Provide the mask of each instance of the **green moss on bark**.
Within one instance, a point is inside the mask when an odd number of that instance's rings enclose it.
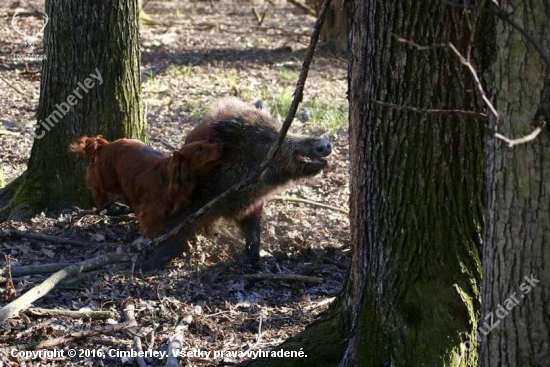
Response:
[[[55,210],[74,205],[85,207],[92,204],[92,198],[85,186],[85,160],[69,152],[69,144],[84,135],[103,135],[111,140],[121,138],[143,138],[146,130],[140,98],[140,61],[137,2],[120,0],[78,3],[74,0],[46,0],[46,12],[50,17],[44,36],[44,49],[47,57],[44,62],[38,110],[37,133],[40,137],[34,140],[26,174],[20,180],[20,187],[11,195],[0,196],[0,205],[4,206],[0,214],[4,218],[24,219],[44,210]],[[68,113],[60,114],[58,106],[70,96],[77,98],[77,102]],[[93,87],[85,91],[80,89],[80,83],[91,79],[91,73],[96,76]],[[46,130],[40,122],[53,121],[54,126]]]
[[[21,179],[20,184],[18,184],[12,197],[8,204],[0,210],[0,219],[5,220],[25,220],[44,209],[44,203],[45,193],[42,188],[40,176],[32,176],[24,174],[20,177]]]
[[[338,298],[331,306],[318,320],[308,326],[304,331],[271,350],[276,352],[280,350],[302,352],[308,357],[300,358],[278,358],[274,357],[266,358],[259,358],[246,361],[240,364],[241,367],[275,367],[279,366],[290,367],[334,367],[338,366],[347,346],[348,341],[347,336],[349,333],[350,321],[342,298]]]

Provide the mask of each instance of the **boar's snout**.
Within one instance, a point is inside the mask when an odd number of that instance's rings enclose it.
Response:
[[[314,144],[314,152],[320,157],[325,157],[331,154],[332,152],[332,148],[331,143],[326,139],[322,138],[317,140]]]
[[[300,175],[310,176],[316,174],[327,165],[327,161],[324,158],[332,153],[332,145],[326,138],[311,138],[307,137],[297,141],[296,148],[294,152],[294,155],[301,173]]]

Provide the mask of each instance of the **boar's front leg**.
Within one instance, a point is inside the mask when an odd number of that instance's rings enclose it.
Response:
[[[164,267],[166,265],[174,258],[180,255],[184,252],[188,253],[188,258],[190,258],[190,250],[188,242],[189,239],[195,232],[200,225],[200,223],[196,223],[196,224],[183,227],[181,231],[174,236],[158,246],[145,250],[138,259],[138,266],[143,272],[147,272]],[[173,218],[165,225],[165,233],[168,233],[179,225],[183,221],[187,219],[187,212],[183,215],[180,215]]]
[[[245,238],[247,255],[251,264],[255,267],[259,267],[260,253],[260,244],[261,222],[261,218],[262,208],[260,207],[244,217],[243,217],[237,222]]]

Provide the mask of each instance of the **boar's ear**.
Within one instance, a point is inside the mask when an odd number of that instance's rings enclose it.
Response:
[[[266,114],[266,115],[271,116],[271,114],[269,108],[269,107],[266,102],[261,99],[258,100],[254,102],[254,107],[259,110],[260,110]]]
[[[243,134],[246,135],[246,127],[243,122],[240,118],[236,118],[229,120],[219,121],[216,125],[216,137],[226,145],[233,145],[231,144],[239,142]]]
[[[170,180],[169,184],[170,188],[176,189],[178,186],[182,186],[187,184],[191,180],[190,173],[190,169],[188,160],[182,153],[178,151],[174,151],[170,164],[169,180]]]

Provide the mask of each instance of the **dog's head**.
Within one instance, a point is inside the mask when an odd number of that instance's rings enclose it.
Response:
[[[199,142],[187,143],[180,149],[174,152],[171,160],[170,179],[170,187],[193,185],[196,177],[208,173],[221,163],[222,153],[221,145],[217,143]]]

